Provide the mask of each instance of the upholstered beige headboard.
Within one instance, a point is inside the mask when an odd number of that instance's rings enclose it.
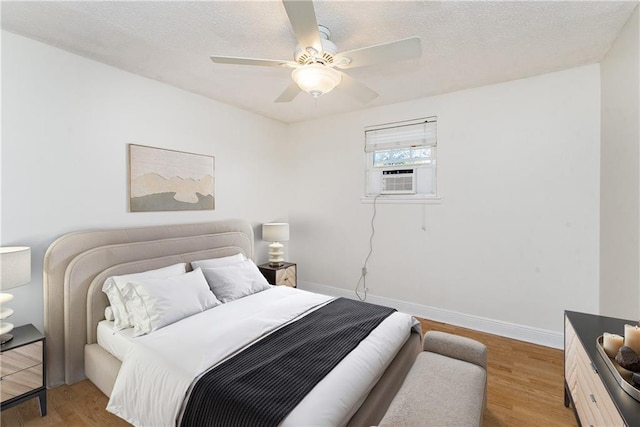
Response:
[[[47,385],[51,387],[64,383],[71,384],[84,379],[84,345],[95,342],[96,324],[104,318],[104,310],[108,301],[101,291],[102,284],[108,276],[144,271],[182,262],[230,255],[241,252],[254,260],[254,247],[253,230],[248,222],[237,220],[227,220],[206,223],[89,231],[72,233],[62,236],[52,243],[45,254],[43,283],[45,314],[45,329],[47,352]]]

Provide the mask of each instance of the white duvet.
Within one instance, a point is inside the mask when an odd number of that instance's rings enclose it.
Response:
[[[178,419],[184,399],[193,381],[212,366],[216,365],[277,328],[329,302],[333,298],[283,286],[278,286],[265,291],[224,304],[187,318],[144,336],[137,338],[125,356],[106,409],[137,426],[175,426]],[[305,397],[283,422],[282,426],[317,425],[343,426],[350,419],[409,336],[411,328],[415,325],[414,319],[408,315],[396,312],[387,318]]]

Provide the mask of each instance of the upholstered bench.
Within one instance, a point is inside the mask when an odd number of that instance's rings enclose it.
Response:
[[[423,347],[424,351],[420,353],[398,392],[380,423],[381,426],[481,426],[486,402],[486,386],[487,382],[486,363],[487,351],[484,345],[474,340],[437,331],[429,331],[425,336]]]

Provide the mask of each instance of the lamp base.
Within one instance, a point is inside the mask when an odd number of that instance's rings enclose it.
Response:
[[[270,266],[275,267],[283,266],[284,258],[283,259],[284,252],[283,245],[278,242],[274,242],[269,245],[269,259],[268,259]]]
[[[12,340],[14,336],[11,334],[5,334],[0,336],[0,345],[2,345]]]
[[[14,326],[13,324],[8,322],[0,321],[0,345],[5,343],[13,339],[13,335],[9,333],[13,330]],[[13,314],[13,310],[5,307],[0,307],[0,320],[3,320],[9,317]],[[6,293],[0,293],[0,303],[4,304],[4,303],[13,299],[13,295]]]

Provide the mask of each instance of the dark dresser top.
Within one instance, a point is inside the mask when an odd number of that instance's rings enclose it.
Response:
[[[43,339],[44,335],[36,328],[31,324],[15,327],[12,331],[8,332],[14,336],[14,338],[4,344],[0,346],[0,352],[6,351]]]

